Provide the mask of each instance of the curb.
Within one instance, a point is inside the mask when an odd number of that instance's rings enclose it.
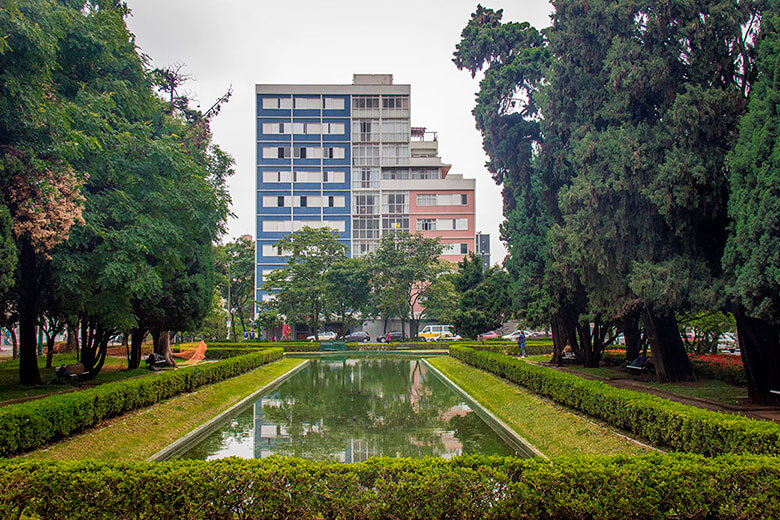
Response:
[[[210,434],[217,425],[222,422],[237,409],[259,396],[275,388],[288,379],[308,366],[310,362],[306,361],[267,384],[244,398],[193,430],[156,453],[146,460],[150,462],[159,462],[167,460],[183,453],[190,447]]]
[[[507,442],[517,451],[533,457],[539,457],[546,460],[550,460],[547,456],[495,415],[488,410],[440,371],[423,358],[422,361],[431,371],[449,387],[457,393],[467,402],[474,412],[482,418],[499,436]]]

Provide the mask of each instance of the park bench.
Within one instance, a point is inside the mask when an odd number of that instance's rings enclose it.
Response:
[[[323,351],[347,351],[346,342],[342,341],[337,341],[333,341],[325,342],[321,343],[320,350]]]
[[[641,356],[636,359],[626,366],[627,371],[632,375],[641,376],[647,374],[654,374],[655,370],[654,365],[651,358],[643,357]]]

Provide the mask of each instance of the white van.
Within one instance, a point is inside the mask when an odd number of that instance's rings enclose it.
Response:
[[[424,338],[427,342],[428,341],[434,340],[443,334],[452,334],[451,327],[452,329],[452,325],[426,325],[423,329],[418,335],[420,338]]]

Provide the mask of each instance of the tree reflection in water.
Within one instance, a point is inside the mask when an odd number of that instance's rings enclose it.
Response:
[[[513,454],[513,450],[452,391],[433,375],[421,361],[404,359],[339,358],[312,360],[308,367],[288,380],[275,391],[259,400],[185,454],[183,458],[208,459],[234,455],[259,458],[273,454],[304,457],[308,459],[356,462],[375,456],[394,456],[413,457],[434,456],[451,457],[462,453]]]

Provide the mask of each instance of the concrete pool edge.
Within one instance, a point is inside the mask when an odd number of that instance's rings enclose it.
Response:
[[[526,439],[513,430],[511,427],[486,408],[463,389],[451,380],[438,369],[428,362],[425,358],[420,359],[425,365],[429,369],[447,386],[465,400],[477,415],[490,426],[494,431],[514,448],[527,454],[545,459],[550,459]]]
[[[218,424],[222,422],[235,411],[260,395],[268,392],[274,389],[309,365],[310,359],[305,361],[245,397],[238,402],[224,410],[196,428],[159,451],[147,459],[147,461],[154,462],[161,462],[182,454],[195,444],[210,434]]]

